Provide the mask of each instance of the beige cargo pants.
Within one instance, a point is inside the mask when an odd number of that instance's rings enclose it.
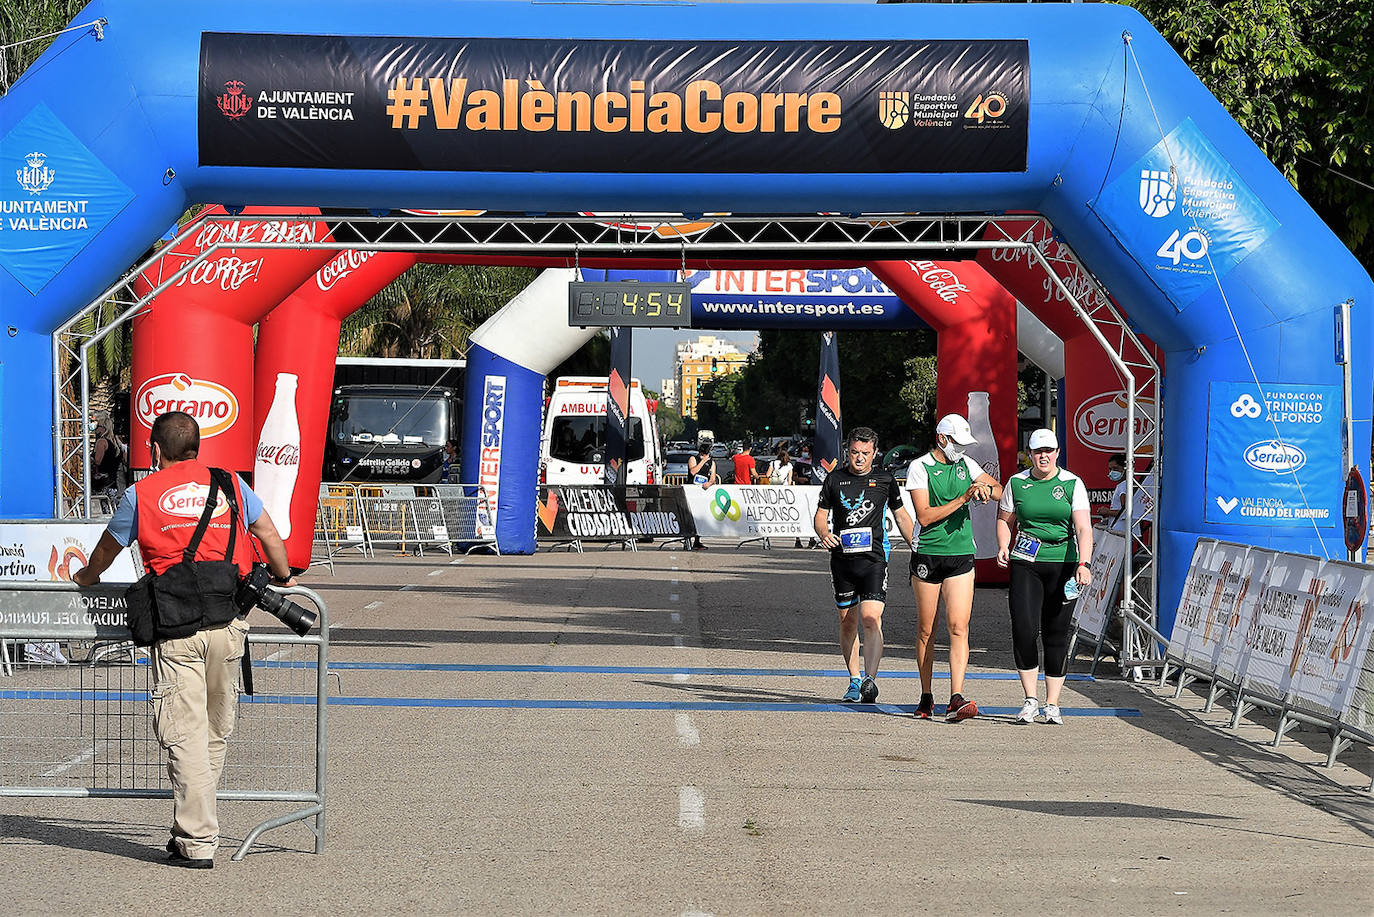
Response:
[[[239,687],[240,664],[249,627],[245,621],[236,620],[224,627],[200,631],[186,638],[159,641],[150,649],[154,684],[151,695],[157,738],[168,755],[168,774],[175,794],[171,835],[183,856],[194,859],[213,858],[220,840],[215,798],[226,755],[226,739],[234,732]]]

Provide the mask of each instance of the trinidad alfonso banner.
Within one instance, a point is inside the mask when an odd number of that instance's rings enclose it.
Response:
[[[201,165],[487,172],[798,173],[1024,172],[1028,163],[1029,47],[1023,40],[832,41],[673,41],[305,36],[206,32],[200,41],[199,154]]]

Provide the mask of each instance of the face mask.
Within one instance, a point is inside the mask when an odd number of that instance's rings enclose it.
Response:
[[[941,447],[947,458],[953,461],[957,461],[962,458],[966,451],[965,447],[957,443],[951,439],[947,439],[946,443]]]
[[[1111,470],[1108,474],[1109,479],[1114,482],[1120,482],[1124,477],[1124,472],[1115,470]]]
[[[92,433],[96,432],[98,425],[96,421],[92,421],[87,423],[88,431]]]

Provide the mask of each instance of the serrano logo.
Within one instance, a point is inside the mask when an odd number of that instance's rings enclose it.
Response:
[[[242,81],[232,80],[225,83],[226,92],[216,97],[217,104],[220,111],[230,120],[238,120],[248,114],[252,107],[253,96],[244,94],[245,85]]]
[[[1245,449],[1244,456],[1245,463],[1257,470],[1278,474],[1294,472],[1304,467],[1306,460],[1305,454],[1299,447],[1274,440],[1255,442]]]
[[[501,467],[501,450],[503,434],[506,381],[504,376],[486,375],[484,382],[484,390],[481,420],[478,483],[485,493],[487,505],[493,525],[496,519]]]
[[[188,482],[168,489],[159,497],[158,508],[164,513],[176,516],[198,519],[203,512],[210,493],[210,485]],[[216,505],[212,513],[212,518],[218,518],[228,511],[228,503],[222,493],[217,496]]]
[[[414,130],[431,125],[438,130],[465,130],[471,132],[529,132],[713,134],[723,131],[730,133],[832,133],[841,127],[842,99],[833,92],[729,92],[711,79],[694,80],[681,89],[649,91],[647,81],[630,79],[625,91],[609,88],[610,76],[597,89],[549,91],[539,79],[502,79],[498,88],[472,84],[468,77],[396,78],[388,93],[387,113],[392,128]]]
[[[1073,427],[1078,440],[1092,450],[1108,454],[1123,451],[1126,443],[1127,403],[1126,392],[1118,390],[1100,393],[1084,400],[1074,414]],[[1154,402],[1148,398],[1137,398],[1134,428],[1137,454],[1148,455],[1153,453],[1152,435],[1154,431],[1150,411]]]
[[[215,436],[231,428],[238,418],[239,410],[237,398],[227,387],[211,381],[193,378],[183,373],[165,373],[148,379],[138,390],[134,400],[136,416],[143,425],[149,427],[158,416],[169,411],[181,411],[197,419],[202,439]]]

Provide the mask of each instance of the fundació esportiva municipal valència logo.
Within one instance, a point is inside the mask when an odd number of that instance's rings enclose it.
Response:
[[[1140,206],[1145,214],[1154,218],[1161,218],[1171,213],[1176,206],[1176,194],[1170,171],[1145,169],[1141,173],[1139,198]]]
[[[16,178],[21,187],[33,195],[41,194],[51,186],[56,177],[56,171],[45,164],[47,154],[35,151],[27,154],[25,158],[26,165],[16,171]]]

